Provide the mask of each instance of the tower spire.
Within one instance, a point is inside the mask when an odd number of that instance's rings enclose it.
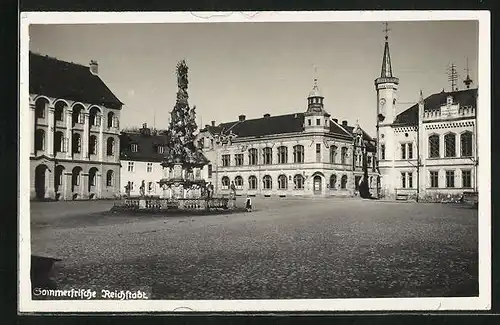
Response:
[[[390,55],[388,37],[388,33],[390,29],[388,27],[388,22],[385,22],[384,25],[385,40],[385,44],[381,72],[380,78],[392,78],[393,76],[392,71],[392,67]]]

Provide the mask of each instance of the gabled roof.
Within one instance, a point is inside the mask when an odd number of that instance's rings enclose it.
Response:
[[[477,103],[477,88],[471,89],[449,92],[442,91],[442,92],[433,94],[424,99],[424,111],[440,110],[441,106],[446,104],[447,97],[451,95],[453,98],[454,103],[458,103],[460,107],[476,107]],[[397,115],[394,121],[393,125],[397,125],[414,126],[418,124],[419,118],[419,107],[417,103],[409,108]]]
[[[92,74],[89,67],[78,64],[63,61],[50,57],[30,52],[29,59],[29,90],[31,94],[38,94],[52,97],[72,100],[91,104],[102,105],[107,107],[120,109],[123,104],[97,75]]]
[[[143,161],[162,162],[168,149],[166,146],[167,142],[167,135],[147,135],[139,133],[126,132],[122,132],[120,136],[120,159],[122,160]],[[138,144],[138,152],[132,152],[130,144]],[[158,153],[157,148],[159,146],[164,146],[164,153],[162,154]]]

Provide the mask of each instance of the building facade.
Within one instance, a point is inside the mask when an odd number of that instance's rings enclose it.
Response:
[[[98,63],[92,60],[89,66],[66,62],[51,57],[30,53],[29,59],[30,81],[30,99],[31,147],[30,154],[31,190],[30,199],[47,200],[67,200],[112,198],[119,194],[120,183],[119,138],[119,126],[120,114],[123,104],[109,89],[98,75]]]
[[[455,89],[450,92],[441,91],[424,98],[421,91],[419,102],[399,113],[396,112],[397,92],[400,80],[393,76],[387,37],[386,38],[381,75],[375,81],[378,103],[377,118],[378,159],[381,176],[381,195],[395,199],[400,193],[421,200],[436,201],[460,197],[465,191],[477,191],[477,171],[478,165],[476,132],[477,122],[476,118],[478,89],[469,89],[472,80],[468,77],[464,82],[467,88],[462,90]]]
[[[145,187],[145,194],[151,196],[158,196],[162,194],[162,191],[158,184],[159,180],[163,178],[164,171],[161,163],[164,158],[166,148],[166,136],[161,132],[148,128],[147,124],[143,124],[142,128],[136,131],[132,131],[122,132],[120,136],[120,157],[122,166],[120,174],[121,182],[122,186],[120,190],[122,195],[136,196],[140,195],[140,188],[143,182]],[[127,185],[130,188],[128,193]]]
[[[316,81],[307,99],[307,109],[303,112],[274,116],[266,114],[261,118],[247,120],[242,114],[237,121],[227,123],[207,125],[198,135],[197,143],[211,163],[203,168],[202,177],[213,184],[217,195],[227,195],[233,182],[238,195],[289,196],[351,196],[357,194],[358,187],[366,171],[371,192],[375,194],[378,175],[375,163],[375,141],[358,126],[349,126],[346,120],[341,123],[331,117],[324,108],[323,99]]]

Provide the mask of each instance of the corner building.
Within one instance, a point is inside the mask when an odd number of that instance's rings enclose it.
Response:
[[[98,63],[92,60],[88,66],[67,62],[30,52],[29,61],[30,122],[31,126],[30,144],[31,199],[46,200],[70,200],[112,198],[119,195],[120,184],[119,131],[120,112],[123,104],[110,90],[98,75]]]
[[[389,44],[386,37],[381,74],[375,81],[378,102],[377,115],[378,160],[381,177],[381,195],[390,198],[396,198],[400,194],[426,201],[439,201],[445,199],[458,198],[465,192],[477,192],[477,171],[478,167],[477,144],[477,107],[478,89],[469,89],[472,80],[468,77],[464,82],[467,89],[436,92],[425,98],[421,92],[419,102],[399,113],[396,110],[397,92],[400,80],[393,75],[389,51]]]
[[[288,196],[349,196],[356,195],[366,167],[368,174],[368,180],[371,191],[375,195],[378,175],[376,171],[375,158],[376,143],[360,126],[349,126],[347,122],[337,123],[324,108],[324,99],[315,80],[314,86],[307,99],[307,111],[275,116],[266,113],[262,118],[248,119],[242,114],[237,121],[215,125],[214,121],[199,132],[197,143],[211,163],[203,169],[203,178],[213,184],[217,195],[229,194],[231,182],[235,184],[237,195]]]

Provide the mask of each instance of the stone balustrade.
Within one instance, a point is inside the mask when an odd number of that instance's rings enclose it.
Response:
[[[152,211],[171,210],[185,210],[198,211],[205,210],[228,209],[230,206],[230,198],[179,198],[175,199],[171,198],[126,198],[123,202],[115,204],[115,207],[127,210]]]

